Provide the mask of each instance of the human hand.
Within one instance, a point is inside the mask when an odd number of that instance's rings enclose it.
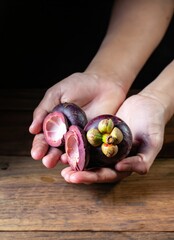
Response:
[[[158,101],[152,97],[137,94],[137,95],[132,96],[125,101],[118,111],[116,115],[125,121],[129,126],[132,132],[133,136],[133,144],[137,146],[136,155],[127,157],[116,164],[115,169],[104,168],[98,169],[91,171],[75,172],[69,167],[62,170],[62,175],[67,182],[76,183],[87,183],[85,184],[104,182],[114,182],[119,181],[128,176],[133,172],[140,174],[146,174],[149,170],[154,160],[159,152],[161,148],[163,143],[165,122],[164,119],[164,109],[162,104]],[[62,154],[62,158],[66,160],[66,156]]]
[[[124,93],[122,89],[119,85],[115,83],[116,81],[108,77],[100,77],[96,75],[89,73],[76,73],[59,82],[49,89],[47,91],[41,102],[35,110],[33,116],[33,122],[29,129],[30,133],[35,134],[33,142],[31,151],[31,155],[33,159],[38,160],[42,159],[44,165],[49,168],[55,167],[60,159],[62,152],[59,148],[49,147],[45,140],[44,136],[42,132],[42,124],[45,117],[56,105],[62,102],[72,102],[80,106],[86,113],[88,120],[98,115],[105,113],[114,114],[117,110],[124,100],[126,94]]]
[[[139,174],[146,174],[149,170],[155,159],[162,147],[164,139],[165,119],[165,108],[163,104],[157,99],[151,95],[147,95],[143,93],[140,93],[129,98],[125,101],[117,113],[120,118],[124,119],[131,129],[133,136],[133,142],[136,147],[136,155],[128,157],[120,162],[116,165],[116,170],[121,172],[128,171],[135,172]]]

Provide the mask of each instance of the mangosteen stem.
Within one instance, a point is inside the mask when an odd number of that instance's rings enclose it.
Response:
[[[105,143],[110,144],[114,144],[116,140],[114,136],[113,138],[113,136],[108,134],[104,134],[102,138],[102,141]]]

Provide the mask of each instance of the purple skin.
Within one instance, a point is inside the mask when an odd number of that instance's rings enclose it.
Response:
[[[66,117],[69,123],[69,125],[76,125],[82,128],[84,128],[87,123],[87,118],[85,113],[80,107],[73,103],[69,103],[65,102],[66,103],[61,103],[55,107],[54,108],[52,111],[52,112],[56,112],[55,111],[63,113]]]
[[[45,118],[43,124],[43,130],[45,137],[46,140],[49,145],[55,147],[63,146],[64,144],[64,135],[68,130],[69,126],[74,125],[76,125],[82,128],[87,124],[87,118],[85,112],[78,106],[72,103],[61,103],[54,107],[54,108],[51,113],[48,114]]]
[[[111,115],[101,115],[88,122],[83,131],[81,128],[72,125],[69,130],[65,135],[65,149],[67,156],[69,164],[74,171],[78,171],[89,170],[94,168],[107,167],[112,167],[119,161],[128,155],[131,149],[132,145],[132,135],[130,130],[126,123],[119,118],[115,116]],[[89,144],[86,137],[86,133],[89,129],[93,128],[97,128],[98,124],[101,120],[106,118],[111,119],[114,123],[114,127],[118,128],[122,131],[123,135],[123,139],[119,146],[119,150],[117,154],[113,157],[107,158],[102,152],[100,147],[94,147]]]
[[[132,134],[128,126],[124,121],[117,117],[112,115],[106,114],[104,114],[96,117],[87,123],[87,124],[84,129],[86,133],[89,129],[93,128],[97,128],[98,125],[101,120],[106,119],[111,119],[114,123],[114,127],[116,127],[120,129],[123,134],[123,139],[121,143],[119,144],[119,148],[118,153],[114,156],[109,158],[102,153],[100,145],[99,147],[96,147],[90,146],[90,153],[91,157],[87,168],[90,169],[90,168],[101,167],[112,167],[119,161],[126,157],[129,153],[132,147]]]
[[[89,159],[89,145],[85,136],[85,134],[84,130],[77,126],[73,125],[71,126],[70,126],[69,130],[65,135],[65,151],[67,156],[68,162],[71,167],[74,171],[83,171],[86,167],[88,165]]]
[[[130,130],[126,123],[116,116],[107,114],[98,116],[93,119],[87,123],[87,118],[85,112],[81,108],[76,105],[72,103],[61,103],[54,108],[51,113],[46,116],[44,120],[43,126],[43,130],[45,138],[49,145],[54,147],[65,146],[65,151],[67,155],[69,164],[73,170],[78,171],[82,171],[88,169],[99,167],[110,167],[114,166],[117,162],[126,157],[129,153],[131,149],[132,145],[132,135]],[[123,139],[119,145],[119,149],[117,153],[114,157],[108,157],[103,154],[100,147],[94,147],[89,144],[87,140],[86,135],[87,131],[92,128],[97,128],[99,123],[102,119],[111,119],[116,127],[120,129],[123,135]]]

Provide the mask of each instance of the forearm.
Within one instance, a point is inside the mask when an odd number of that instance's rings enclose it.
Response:
[[[86,71],[110,76],[114,79],[120,79],[119,82],[126,94],[134,80],[146,61],[157,46],[163,37],[169,24],[173,14],[173,10],[174,0],[169,0],[165,1],[161,0],[123,0],[115,2],[111,19],[108,30],[99,50],[93,60],[88,67]]]
[[[167,123],[169,119],[173,116],[174,112],[174,96],[173,92],[174,88],[174,59],[161,73],[156,79],[140,92],[143,96],[146,96],[154,99],[158,101],[164,109],[164,119],[165,123]]]

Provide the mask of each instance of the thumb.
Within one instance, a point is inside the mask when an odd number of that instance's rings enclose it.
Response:
[[[130,171],[135,172],[141,175],[147,174],[156,156],[156,155],[153,150],[152,150],[146,153],[139,153],[135,156],[133,156],[126,158],[122,160],[116,164],[115,169],[118,171]]]
[[[60,97],[57,90],[57,92],[55,95],[55,91],[51,90],[53,88],[51,88],[47,90],[43,98],[39,104],[35,109],[33,113],[33,120],[29,128],[30,133],[34,134],[38,134],[42,129],[42,126],[43,120],[47,114],[52,110],[54,106],[60,103]]]

